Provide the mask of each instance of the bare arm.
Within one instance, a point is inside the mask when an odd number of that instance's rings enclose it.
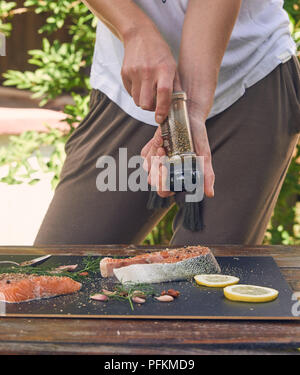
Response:
[[[152,22],[142,10],[131,0],[81,0],[91,11],[98,18],[123,42],[127,36],[138,31],[143,26],[148,27],[146,26],[152,27],[154,26]]]
[[[205,123],[212,106],[220,68],[222,60],[240,9],[241,0],[190,0],[185,17],[183,28],[178,68],[183,89],[187,92],[188,100],[188,108],[194,144],[197,155],[204,157],[204,188],[205,194],[209,197],[214,196],[214,185],[215,177],[212,164],[211,153]]]
[[[192,113],[197,110],[197,116],[201,114],[202,121],[205,121],[210,111],[212,104],[217,83],[220,66],[236,20],[240,9],[241,0],[190,0],[188,6],[183,27],[178,67],[181,81],[183,88],[187,93],[188,97],[191,101],[189,106],[193,109]]]
[[[125,50],[123,63],[121,74],[124,86],[133,99],[136,105],[146,110],[155,111],[156,121],[160,124],[168,114],[177,66],[168,44],[164,40],[153,21],[131,0],[85,0],[83,1],[96,16],[101,19],[112,32],[123,42]]]

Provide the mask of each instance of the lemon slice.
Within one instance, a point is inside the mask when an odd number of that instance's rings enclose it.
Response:
[[[227,299],[235,301],[254,302],[265,302],[273,300],[277,298],[278,294],[277,290],[271,288],[252,285],[238,284],[240,285],[234,285],[228,286],[224,288],[224,294]]]
[[[212,287],[224,287],[226,286],[235,284],[239,282],[239,278],[232,276],[228,275],[214,274],[201,274],[203,275],[198,275],[194,276],[194,278],[197,284]]]

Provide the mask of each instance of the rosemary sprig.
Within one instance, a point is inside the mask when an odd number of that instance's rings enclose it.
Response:
[[[95,274],[100,272],[99,264],[102,257],[99,257],[95,258],[91,256],[89,256],[83,259],[83,268],[78,271],[74,272],[74,275],[77,275],[76,274],[80,276],[79,274],[83,272],[87,272],[90,274]]]
[[[97,257],[97,258],[90,256],[85,257],[87,258],[83,258],[83,264],[81,268],[77,271],[67,272],[69,271],[62,271],[58,273],[53,273],[57,266],[48,267],[43,266],[37,267],[27,266],[25,267],[13,265],[5,267],[0,267],[0,275],[5,273],[6,274],[14,274],[18,273],[25,274],[32,274],[42,276],[52,276],[65,277],[63,276],[69,277],[77,281],[87,277],[79,275],[83,272],[88,272],[88,277],[92,277],[96,275],[95,274],[100,272],[99,267],[99,263],[102,257]]]
[[[118,284],[114,286],[114,291],[115,293],[108,296],[108,298],[115,299],[121,301],[128,301],[131,309],[133,312],[134,308],[132,301],[132,297],[133,298],[136,291],[138,291],[142,293],[146,296],[151,296],[155,294],[155,290],[154,289],[151,285],[147,284],[131,284],[127,283],[129,284]]]

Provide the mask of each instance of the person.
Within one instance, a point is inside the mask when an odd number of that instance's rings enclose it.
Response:
[[[173,223],[172,245],[215,244],[261,244],[299,137],[300,127],[300,90],[299,65],[295,55],[296,49],[289,30],[289,21],[281,0],[112,0],[85,0],[84,2],[98,18],[97,33],[91,75],[92,88],[89,113],[66,142],[66,158],[55,194],[35,240],[35,245],[48,244],[139,244],[168,210],[170,206],[155,210],[146,209],[149,191],[130,191],[123,186],[115,191],[99,191],[96,185],[99,157],[107,155],[118,161],[120,149],[125,149],[128,158],[142,153],[149,176],[154,167],[150,157],[164,155],[160,126],[168,114],[173,91],[184,90],[186,95],[193,140],[196,153],[204,158],[204,194],[203,207],[204,229],[191,232],[182,226],[183,202],[180,193],[174,197],[179,208]],[[158,193],[162,198],[171,195],[159,187]],[[154,175],[160,174],[160,168],[155,167]],[[124,170],[117,162],[117,171]]]

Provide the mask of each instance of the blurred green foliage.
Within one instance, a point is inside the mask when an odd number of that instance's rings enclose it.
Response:
[[[12,27],[11,23],[9,22],[13,15],[13,10],[16,6],[16,2],[9,2],[4,0],[0,0],[0,32],[7,36],[10,34]]]
[[[265,236],[264,243],[269,244],[300,245],[300,207],[299,203],[300,191],[299,177],[300,173],[300,148],[299,143],[296,149],[279,196],[275,209]],[[300,55],[300,0],[285,0],[284,7],[289,15],[291,23],[292,34],[297,45],[298,59]]]
[[[13,16],[26,11],[33,11],[38,14],[47,14],[46,23],[37,31],[44,35],[41,49],[28,51],[30,56],[29,63],[36,67],[34,71],[28,71],[22,72],[9,69],[4,75],[5,80],[4,85],[30,90],[35,98],[39,98],[41,106],[63,93],[69,93],[74,98],[74,104],[65,106],[64,110],[70,128],[65,132],[55,129],[49,129],[47,133],[39,133],[35,131],[28,131],[18,136],[11,137],[11,141],[9,146],[0,150],[0,165],[8,166],[8,174],[0,180],[9,184],[26,183],[35,184],[39,179],[34,177],[36,171],[28,161],[30,156],[35,155],[42,170],[53,173],[52,186],[56,186],[65,156],[64,151],[64,144],[74,129],[74,124],[80,122],[88,112],[89,94],[90,90],[89,81],[89,69],[92,61],[95,36],[96,19],[80,0],[26,0],[22,9],[16,9],[16,3],[0,0],[0,31],[9,37],[11,29],[10,21]],[[297,215],[297,202],[300,195],[299,181],[300,163],[299,146],[298,146],[288,172],[266,234],[264,242],[274,244],[300,244],[300,231],[299,212]],[[167,244],[172,235],[172,221],[178,208],[174,205],[168,213],[146,238],[144,242],[148,244]],[[290,17],[293,36],[299,48],[300,40],[300,0],[285,0],[284,6]],[[72,41],[65,43],[56,40],[51,44],[46,37],[62,27],[67,29]],[[52,151],[46,163],[41,156],[40,148],[46,146],[52,146]]]
[[[38,14],[43,13],[47,15],[45,24],[37,31],[45,35],[40,49],[27,51],[30,57],[28,62],[34,66],[36,70],[22,72],[14,70],[9,70],[3,74],[5,79],[4,85],[32,91],[32,98],[40,98],[40,106],[47,104],[49,100],[54,99],[61,94],[69,93],[74,98],[74,105],[65,105],[64,112],[67,116],[67,123],[70,127],[64,132],[49,127],[47,133],[41,133],[34,131],[28,131],[21,135],[11,137],[9,146],[4,148],[0,149],[0,165],[8,165],[8,174],[0,180],[9,184],[24,183],[34,183],[39,180],[35,176],[36,171],[27,160],[33,155],[37,158],[40,168],[53,174],[52,187],[56,186],[59,180],[60,171],[65,157],[64,144],[74,129],[74,124],[79,123],[88,112],[90,88],[88,71],[92,61],[96,22],[95,18],[81,1],[59,0],[28,0],[24,2],[25,11],[33,11]],[[51,44],[46,37],[62,27],[66,27],[71,39],[68,43],[55,40]],[[43,162],[40,149],[52,145],[52,150],[48,162]],[[4,12],[6,9],[0,0],[0,10],[2,5],[3,12],[0,11],[0,19],[4,24],[4,20],[9,21],[12,15]],[[13,10],[18,14],[18,9]]]

